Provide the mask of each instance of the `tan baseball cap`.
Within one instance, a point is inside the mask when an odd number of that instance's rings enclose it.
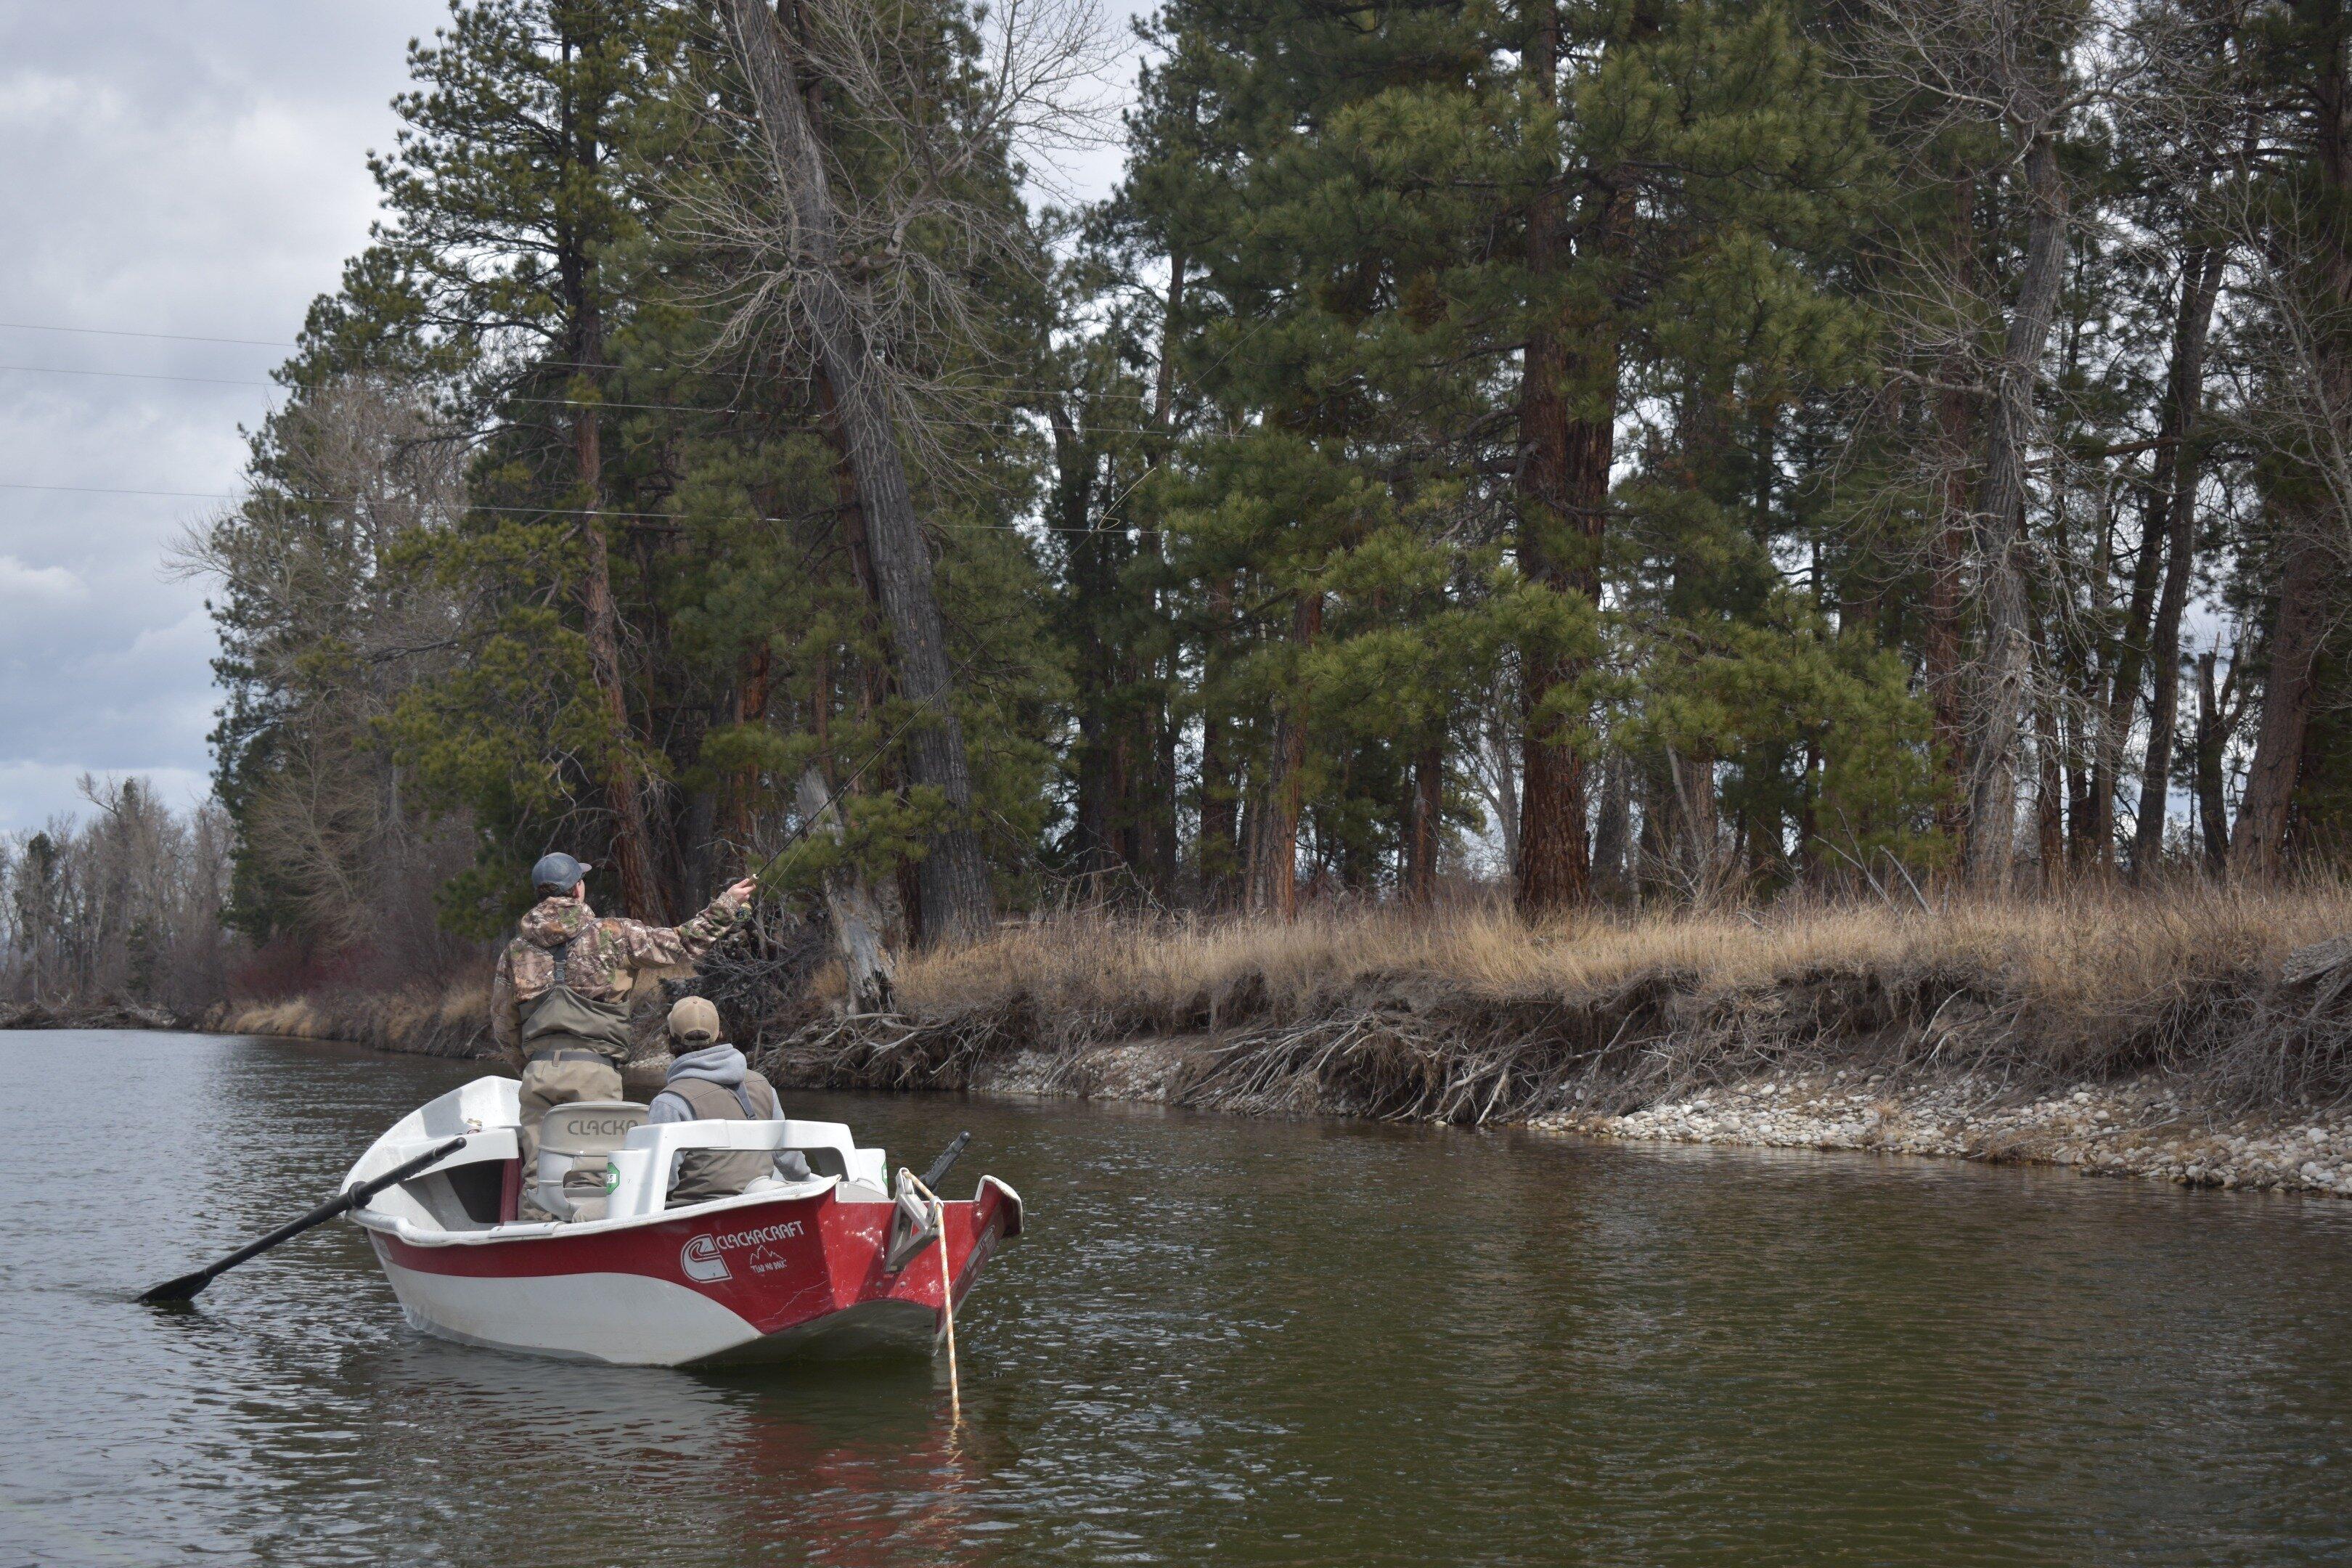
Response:
[[[668,1032],[675,1041],[706,1045],[717,1041],[720,1037],[721,1024],[718,1009],[708,999],[698,996],[687,996],[677,1001],[669,1012],[667,1023]]]

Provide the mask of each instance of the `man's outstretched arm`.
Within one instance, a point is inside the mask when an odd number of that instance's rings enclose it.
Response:
[[[610,918],[602,923],[620,939],[631,968],[663,967],[691,963],[704,954],[735,924],[757,884],[747,879],[726,889],[702,911],[677,927],[662,928],[623,918]]]

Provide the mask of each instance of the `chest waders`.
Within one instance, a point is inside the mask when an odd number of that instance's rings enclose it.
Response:
[[[575,1053],[588,1053],[616,1067],[627,1058],[633,1043],[624,1004],[593,1001],[572,990],[568,984],[568,957],[575,938],[551,951],[553,965],[553,981],[549,990],[534,1002],[521,1029],[527,1055],[532,1062],[581,1059]]]

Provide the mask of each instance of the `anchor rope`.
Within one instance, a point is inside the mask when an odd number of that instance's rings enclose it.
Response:
[[[903,1166],[900,1172],[902,1181],[930,1203],[936,1229],[942,1286],[943,1311],[950,1384],[951,1426],[961,1425],[960,1382],[953,1315],[953,1285],[950,1264],[944,1201]]]

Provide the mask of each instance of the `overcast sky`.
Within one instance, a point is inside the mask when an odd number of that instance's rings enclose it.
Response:
[[[363,154],[392,141],[391,96],[404,85],[405,44],[446,16],[446,0],[121,0],[100,8],[58,0],[0,0],[0,832],[76,808],[80,773],[147,774],[175,801],[193,802],[207,790],[214,642],[200,584],[166,581],[162,558],[170,539],[217,500],[93,491],[230,492],[236,486],[247,428],[272,405],[267,378],[314,296],[331,288],[375,211]],[[1092,195],[1107,186],[1117,159],[1108,149],[1074,174]],[[236,344],[105,333],[257,340]]]

